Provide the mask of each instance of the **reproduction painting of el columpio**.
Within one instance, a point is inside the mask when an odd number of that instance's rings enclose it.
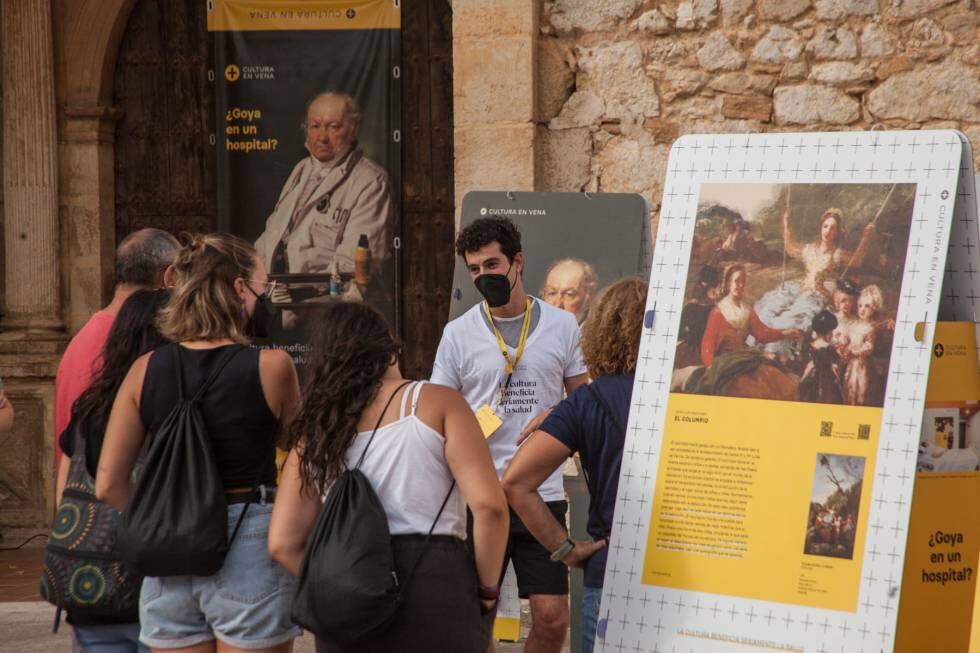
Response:
[[[245,3],[224,0],[209,13],[215,76],[219,227],[253,242],[270,275],[270,284],[264,289],[283,317],[258,344],[284,348],[302,366],[317,322],[317,309],[338,298],[362,300],[379,309],[397,331],[396,244],[399,233],[400,131],[399,11],[391,3],[355,2],[315,11],[284,10],[249,10]]]
[[[883,401],[915,195],[916,184],[871,183],[747,184],[714,183],[701,185],[672,383],[675,392],[721,396],[880,407]]]
[[[804,554],[849,559],[853,559],[865,468],[865,457],[817,453],[806,530]]]

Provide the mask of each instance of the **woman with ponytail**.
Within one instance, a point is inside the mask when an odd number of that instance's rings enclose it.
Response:
[[[140,598],[140,641],[157,651],[177,649],[182,653],[253,651],[288,653],[301,630],[288,619],[293,578],[269,557],[267,541],[276,481],[275,446],[299,406],[299,389],[295,367],[287,352],[247,347],[252,336],[263,337],[274,315],[269,296],[275,289],[253,247],[241,238],[225,234],[195,235],[176,255],[175,286],[158,322],[162,336],[173,342],[135,360],[121,386],[112,407],[96,477],[96,496],[124,511],[132,488],[131,473],[143,443],[165,429],[165,420],[179,402],[195,396],[205,383],[211,382],[197,401],[225,495],[230,546],[220,571],[210,576],[146,577]]]
[[[401,588],[403,603],[389,628],[378,638],[361,641],[317,641],[317,652],[450,651],[457,653],[484,653],[489,639],[489,619],[481,619],[495,605],[508,527],[507,505],[478,422],[462,396],[448,388],[404,379],[398,369],[402,351],[380,314],[364,304],[337,302],[323,309],[301,410],[289,431],[290,452],[283,469],[270,529],[269,544],[271,556],[296,575],[323,499],[346,466],[356,464],[374,433],[374,439],[359,468],[369,480],[385,508],[399,577],[418,559],[410,584]],[[475,564],[465,544],[467,504],[473,513]],[[434,522],[433,534],[426,547],[423,540]]]

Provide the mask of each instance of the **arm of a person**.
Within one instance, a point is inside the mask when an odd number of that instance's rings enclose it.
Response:
[[[485,586],[496,586],[500,578],[509,528],[509,515],[506,499],[495,470],[486,440],[470,407],[457,392],[427,385],[422,392],[444,406],[442,432],[445,437],[445,455],[448,466],[473,516],[473,543],[479,582]]]
[[[771,328],[764,324],[753,309],[750,314],[749,320],[750,332],[753,337],[758,341],[762,343],[774,342],[796,336],[799,333],[794,329],[789,329],[783,330]]]
[[[320,497],[309,488],[304,487],[300,473],[299,448],[294,448],[289,454],[283,466],[269,528],[268,545],[269,555],[294,575],[298,575],[309,535],[312,530],[321,507]]]
[[[539,430],[518,450],[507,469],[502,482],[509,503],[536,540],[548,551],[556,551],[568,537],[566,530],[555,518],[537,491],[540,486],[571,454],[572,450],[549,433]],[[570,566],[579,566],[597,550],[604,546],[604,541],[594,542],[577,542],[574,549],[562,561]]]
[[[382,262],[388,255],[391,245],[391,233],[394,216],[390,182],[387,175],[381,175],[364,189],[359,195],[351,211],[350,219],[345,232],[345,245],[347,245],[349,236],[352,255],[361,234],[367,235],[371,254],[371,263],[373,271],[377,272]]]
[[[520,447],[533,433],[537,431],[551,413],[554,408],[550,407],[539,413],[526,424],[522,429],[518,437],[517,444]],[[569,395],[576,389],[589,381],[588,373],[583,373],[564,379],[564,385],[566,396]]]
[[[286,351],[274,349],[265,349],[260,352],[259,361],[260,381],[267,404],[278,420],[277,444],[281,446],[290,425],[300,409],[301,399],[298,377],[292,358]]]
[[[14,423],[15,413],[13,406],[10,401],[6,396],[4,390],[0,388],[0,432],[4,432],[12,428]]]
[[[382,175],[370,180],[356,191],[356,196],[350,204],[349,215],[343,229],[342,239],[336,248],[336,252],[322,256],[318,255],[314,266],[318,269],[329,270],[335,257],[341,261],[353,265],[360,235],[367,235],[371,261],[371,272],[377,274],[384,260],[388,257],[391,244],[391,227],[393,220],[393,209],[390,190],[386,175]]]
[[[858,268],[863,264],[870,246],[870,242],[876,230],[874,223],[869,223],[864,229],[861,238],[857,247],[851,256],[847,265],[849,269]]]
[[[700,346],[701,358],[705,367],[710,366],[713,361],[724,318],[719,310],[716,308],[710,312]]]
[[[267,218],[262,234],[256,240],[254,245],[260,259],[268,261],[280,239],[289,217],[279,213],[279,209],[287,195],[294,190],[302,175],[305,159],[302,159],[293,169],[283,185],[275,205]]]
[[[873,330],[866,335],[862,339],[858,346],[853,353],[859,356],[868,356],[874,351],[874,339]]]
[[[139,412],[139,398],[150,354],[146,354],[138,359],[129,370],[116,396],[106,429],[102,452],[98,464],[95,493],[97,498],[111,505],[118,510],[124,510],[131,492],[131,474],[144,439],[145,431]]]
[[[566,396],[570,395],[575,389],[589,381],[588,375],[581,350],[579,326],[574,325],[567,349],[563,383]],[[550,414],[554,407],[549,407],[532,418],[522,429],[517,440],[517,446],[522,446],[523,442],[533,434]]]
[[[792,229],[789,211],[785,211],[783,218],[784,242],[784,246],[788,255],[798,258],[802,256],[802,247],[799,242],[795,239]]]
[[[588,382],[589,378],[588,373],[583,373],[564,379],[564,384],[566,395],[570,395],[575,389]]]
[[[60,505],[64,489],[66,485],[71,462],[69,457],[63,453],[59,461],[56,482],[56,489],[55,504],[56,506]]]
[[[431,383],[448,387],[458,392],[462,390],[462,378],[460,366],[461,362],[447,324],[438,346],[430,379]]]

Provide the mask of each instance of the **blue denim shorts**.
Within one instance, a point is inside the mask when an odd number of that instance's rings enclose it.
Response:
[[[241,649],[258,649],[276,646],[300,635],[302,630],[290,622],[290,610],[295,581],[291,574],[269,557],[267,544],[272,505],[251,504],[220,571],[211,576],[146,577],[143,582],[140,600],[140,641],[153,648],[164,649],[187,647],[215,639]],[[229,538],[245,504],[232,504],[228,510]]]

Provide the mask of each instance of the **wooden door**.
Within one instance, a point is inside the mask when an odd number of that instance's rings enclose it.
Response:
[[[402,119],[404,139],[402,182],[403,189],[402,212],[402,312],[403,336],[406,348],[405,373],[411,377],[428,378],[437,346],[448,317],[453,268],[454,211],[452,85],[452,16],[450,0],[420,0],[403,3],[402,65],[405,82]]]
[[[208,52],[206,25],[206,3],[200,0],[139,0],[131,15],[118,54],[114,86],[114,104],[123,112],[116,129],[115,158],[116,240],[135,230],[153,226],[175,233],[212,230],[214,223],[214,159],[209,137],[213,116],[211,90],[207,80]]]
[[[207,80],[208,40],[206,29],[206,3],[200,0],[139,0],[129,20],[117,62],[113,102],[123,113],[116,130],[115,165],[116,240],[136,229],[153,226],[178,234],[183,231],[207,231],[215,229],[215,180],[213,150],[208,141],[213,121],[213,101]],[[413,376],[427,377],[448,312],[453,263],[452,246],[454,232],[451,13],[450,0],[415,0],[403,4],[402,50],[403,87],[402,228],[401,279],[403,337],[406,345],[405,372]]]

